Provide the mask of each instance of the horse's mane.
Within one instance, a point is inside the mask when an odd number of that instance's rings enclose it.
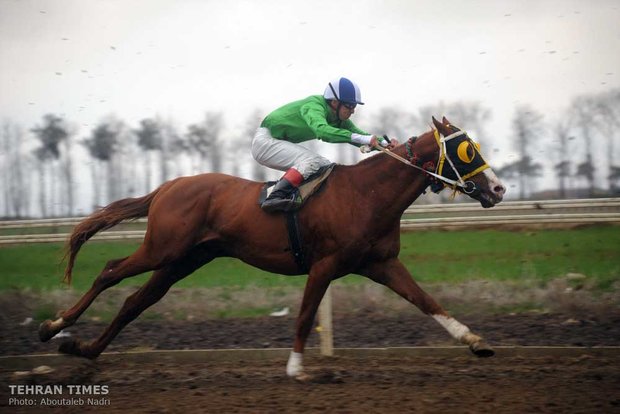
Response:
[[[365,166],[369,165],[371,166],[378,163],[383,162],[387,159],[388,155],[385,154],[377,150],[375,154],[360,161],[355,164],[351,165],[352,166]],[[405,143],[401,143],[392,151],[395,151],[405,145]]]
[[[360,161],[353,165],[365,166],[368,164],[373,165],[379,162],[386,157],[387,157],[387,155],[377,151],[375,154]]]
[[[369,169],[379,168],[380,163],[384,162],[385,158],[387,155],[382,153],[378,153],[371,156],[361,160],[354,164],[336,164],[334,171],[338,170],[339,171],[345,172],[353,171],[357,169],[362,169],[371,168]]]
[[[356,163],[351,165],[346,165],[340,164],[336,165],[340,168],[345,167],[345,169],[357,167],[372,167],[384,162],[389,156],[386,154],[376,150],[375,154],[360,161]],[[432,135],[435,129],[431,127],[431,130],[424,132],[417,137],[420,138],[426,135],[430,134]],[[397,151],[405,145],[406,141],[397,146],[393,151]]]

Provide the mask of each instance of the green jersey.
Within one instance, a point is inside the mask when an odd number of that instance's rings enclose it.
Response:
[[[318,139],[332,143],[352,143],[351,138],[352,133],[363,135],[372,135],[356,127],[350,120],[340,121],[337,116],[331,109],[323,96],[315,95],[285,105],[270,113],[261,123],[261,127],[267,128],[274,138],[298,143],[314,139]]]

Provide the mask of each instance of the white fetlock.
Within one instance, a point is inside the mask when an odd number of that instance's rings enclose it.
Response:
[[[287,376],[291,377],[296,378],[303,375],[303,354],[292,351],[289,357],[287,364],[286,370]]]
[[[470,332],[468,332],[460,338],[461,343],[465,344],[466,345],[472,346],[480,342],[482,339],[481,337]]]
[[[451,317],[442,315],[431,315],[435,320],[449,332],[452,337],[460,341],[463,341],[463,338],[467,336],[470,332],[469,328]]]

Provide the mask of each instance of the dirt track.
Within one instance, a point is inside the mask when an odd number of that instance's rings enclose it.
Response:
[[[324,358],[316,356],[306,357],[305,366],[314,379],[308,383],[298,383],[284,377],[285,360],[176,363],[164,362],[144,364],[117,357],[92,362],[80,359],[62,359],[49,374],[15,377],[15,370],[4,366],[0,372],[0,404],[6,407],[8,400],[8,384],[96,384],[109,386],[109,394],[99,397],[108,406],[10,407],[11,412],[75,412],[94,411],[117,412],[314,412],[321,411],[347,413],[370,412],[606,412],[620,412],[620,354],[597,358],[586,353],[577,356],[505,357],[499,356],[489,359],[477,359],[463,350],[463,355],[450,358],[416,357],[383,357],[371,358],[349,357]],[[187,322],[137,321],[119,336],[108,350],[153,349],[290,347],[294,319],[290,316],[285,318],[268,318]],[[574,315],[542,314],[519,315],[467,315],[459,319],[486,336],[493,345],[529,345],[620,346],[620,315],[608,315],[603,318],[585,318]],[[454,344],[434,322],[420,315],[386,316],[371,314],[338,316],[335,321],[336,347],[374,347]],[[36,326],[15,326],[2,328],[2,354],[54,352],[58,342],[39,344],[34,338]],[[92,338],[100,332],[105,324],[86,321],[68,330],[84,338]],[[317,335],[313,335],[310,345],[317,345]]]
[[[448,359],[430,358],[385,358],[372,360],[357,358],[307,358],[308,371],[316,377],[310,383],[300,383],[287,379],[283,374],[283,361],[199,363],[181,365],[165,363],[149,365],[125,362],[121,360],[98,363],[84,362],[63,367],[58,365],[54,373],[42,377],[37,383],[106,384],[109,388],[108,407],[87,406],[55,408],[52,412],[83,412],[87,411],[126,412],[332,412],[341,413],[378,412],[392,413],[411,412],[493,412],[525,413],[536,412],[620,412],[618,358],[595,358],[588,356],[565,358],[499,358],[480,360],[466,356]],[[28,408],[20,407],[12,412],[48,412],[40,407]]]
[[[231,348],[291,348],[295,322],[293,315],[282,318],[272,317],[237,319],[217,319],[198,321],[151,321],[138,319],[124,329],[106,351],[119,351],[135,349],[208,349]],[[476,314],[458,316],[459,320],[484,337],[493,345],[546,346],[620,346],[620,313],[615,313],[595,317],[583,314],[530,313],[506,315]],[[383,315],[370,312],[362,312],[354,314],[334,316],[335,347],[381,347],[451,345],[455,344],[446,332],[430,318],[418,313]],[[54,339],[47,343],[40,343],[37,339],[37,323],[22,326],[15,322],[4,325],[0,330],[0,355],[11,355],[55,352],[61,339]],[[108,324],[101,322],[79,321],[76,325],[67,329],[70,334],[87,340],[96,338]],[[310,337],[308,346],[318,346],[318,335],[314,332]]]

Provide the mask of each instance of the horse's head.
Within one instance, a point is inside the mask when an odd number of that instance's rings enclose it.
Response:
[[[433,116],[433,122],[436,128],[434,132],[435,138],[439,147],[439,158],[436,173],[450,181],[456,183],[452,187],[478,201],[485,208],[491,207],[501,202],[506,189],[481,155],[479,145],[470,138],[466,133],[450,123],[444,116],[440,123]],[[445,187],[447,183],[442,181],[441,185]]]

